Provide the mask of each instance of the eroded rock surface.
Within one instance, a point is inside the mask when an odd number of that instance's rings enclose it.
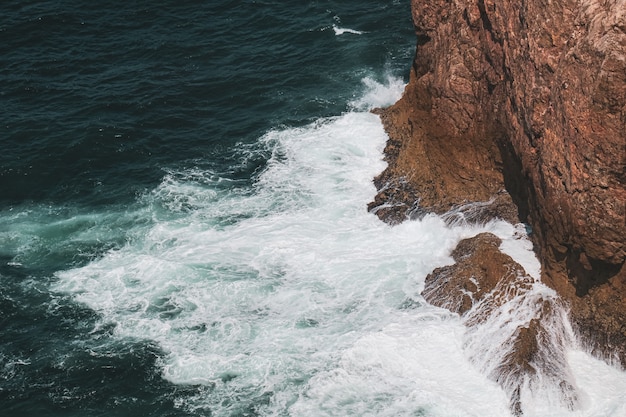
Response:
[[[369,208],[391,223],[428,211],[442,214],[479,202],[490,210],[476,214],[477,219],[494,216],[515,222],[515,215],[532,226],[532,238],[543,269],[543,279],[571,305],[571,320],[594,353],[626,365],[626,151],[626,0],[539,0],[530,2],[483,0],[412,0],[412,11],[417,37],[417,52],[403,99],[380,115],[390,137],[386,152],[389,167],[375,180],[380,192]],[[509,203],[507,191],[515,205]]]
[[[574,409],[578,406],[578,398],[565,355],[565,349],[571,342],[564,325],[565,311],[554,291],[549,291],[527,274],[523,267],[499,250],[500,239],[489,233],[482,233],[474,237],[461,241],[452,254],[455,264],[437,269],[427,276],[422,296],[430,303],[460,314],[467,328],[465,347],[471,359],[488,375],[502,386],[509,396],[511,409],[515,415],[523,415],[522,394],[526,391],[542,392],[546,389],[554,389],[563,407]]]

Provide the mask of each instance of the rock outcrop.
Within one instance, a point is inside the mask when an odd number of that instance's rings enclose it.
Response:
[[[555,292],[549,290],[529,276],[521,265],[499,250],[501,239],[489,233],[482,233],[472,238],[462,240],[451,254],[456,264],[436,269],[427,276],[422,294],[429,303],[460,314],[467,328],[464,345],[469,356],[486,374],[501,385],[509,397],[512,412],[518,416],[523,414],[522,394],[531,395],[551,388],[558,393],[557,399],[562,407],[574,410],[578,405],[578,397],[566,359],[565,352],[571,338],[564,323],[566,310]]]
[[[379,113],[390,137],[386,150],[389,167],[375,180],[380,192],[369,208],[391,223],[427,212],[446,213],[452,211],[462,214],[467,207],[475,220],[497,217],[514,222],[519,219],[532,227],[531,237],[542,266],[542,281],[554,288],[570,307],[570,321],[593,353],[626,366],[626,123],[626,0],[538,0],[533,2],[482,0],[412,0],[412,11],[417,37],[417,51],[403,99]]]

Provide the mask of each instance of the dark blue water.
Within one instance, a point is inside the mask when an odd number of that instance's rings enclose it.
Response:
[[[381,76],[385,70],[404,74],[411,54],[412,35],[407,2],[272,2],[268,1],[204,2],[175,1],[155,8],[139,2],[92,2],[78,7],[72,2],[16,2],[2,5],[0,65],[2,69],[3,142],[0,198],[8,205],[29,201],[80,202],[92,205],[119,202],[157,184],[165,167],[223,158],[232,143],[254,141],[262,132],[278,124],[296,125],[320,116],[342,112],[363,75]],[[366,37],[335,36],[331,25],[339,24],[369,33]]]
[[[241,152],[272,129],[304,126],[323,117],[340,115],[351,109],[350,103],[364,91],[363,78],[383,82],[390,76],[407,78],[414,42],[408,0],[354,1],[172,1],[160,2],[104,1],[3,1],[0,8],[0,410],[7,416],[159,416],[212,415],[211,407],[183,407],[187,399],[201,397],[214,389],[210,384],[175,384],[162,377],[164,347],[141,338],[112,339],[115,327],[106,325],[99,314],[67,294],[51,291],[57,272],[80,267],[141,238],[136,231],[143,225],[153,223],[159,208],[142,210],[147,196],[178,172],[219,172],[229,189],[250,187],[271,156],[262,150],[243,158]],[[269,397],[261,396],[228,408],[233,416],[261,415]],[[346,27],[358,33],[336,31]]]

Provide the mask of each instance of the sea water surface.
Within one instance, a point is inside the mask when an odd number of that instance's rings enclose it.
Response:
[[[539,268],[522,228],[500,223],[448,227],[436,215],[390,227],[365,209],[376,193],[371,179],[385,168],[382,152],[387,138],[372,108],[391,104],[402,95],[415,47],[409,1],[185,1],[103,1],[4,1],[0,6],[0,301],[0,409],[9,416],[452,416],[498,417],[511,415],[503,390],[485,375],[467,352],[468,334],[458,316],[427,304],[420,295],[427,273],[452,261],[449,254],[459,240],[489,230],[504,239],[503,248],[537,276]],[[532,416],[625,416],[626,375],[584,354],[573,344],[568,358],[582,399],[579,410],[565,410],[539,391],[525,401]]]

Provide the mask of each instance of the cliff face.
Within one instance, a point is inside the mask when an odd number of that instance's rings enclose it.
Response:
[[[518,218],[532,226],[532,239],[543,269],[543,281],[554,288],[571,307],[571,321],[595,353],[626,363],[626,115],[626,0],[538,0],[533,2],[482,0],[411,0],[418,43],[410,81],[400,102],[380,113],[390,138],[386,151],[389,167],[375,180],[380,192],[369,208],[391,223],[428,211],[443,213],[459,210],[478,220],[496,216],[515,222]]]

